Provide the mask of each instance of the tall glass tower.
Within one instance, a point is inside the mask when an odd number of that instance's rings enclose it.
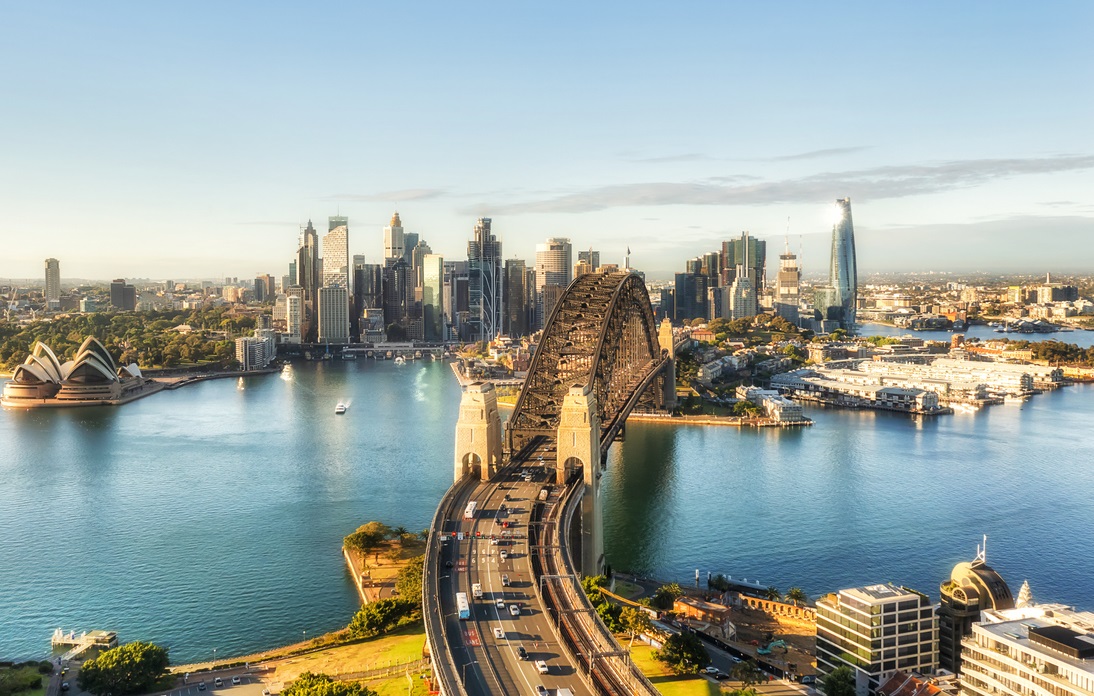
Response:
[[[837,199],[835,204],[837,217],[833,227],[832,246],[829,284],[834,292],[830,295],[832,304],[839,308],[839,320],[841,328],[851,331],[855,328],[857,295],[857,267],[850,198]]]

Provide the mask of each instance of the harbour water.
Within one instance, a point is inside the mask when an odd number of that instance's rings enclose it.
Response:
[[[451,455],[459,389],[447,364],[363,361],[298,364],[288,379],[272,376],[208,382],[161,394],[118,408],[0,411],[0,659],[42,656],[54,627],[117,630],[123,640],[150,639],[169,646],[174,663],[235,655],[317,634],[346,624],[358,604],[338,551],[342,536],[371,518],[417,530],[425,527],[451,478]],[[1094,386],[1078,386],[974,413],[922,420],[884,413],[810,409],[815,428],[759,430],[632,423],[625,442],[611,449],[603,490],[607,555],[615,568],[687,580],[698,569],[755,578],[782,588],[799,584],[811,595],[841,587],[892,580],[934,595],[954,562],[971,558],[981,534],[989,534],[989,561],[1016,587],[1028,577],[1036,597],[1094,609],[1094,473],[1094,446],[1086,435],[1094,418]],[[345,415],[333,414],[339,401],[350,405]]]
[[[963,334],[969,338],[977,338],[983,341],[1007,338],[1012,341],[1038,341],[1053,340],[1077,345],[1086,348],[1094,345],[1094,331],[1078,330],[1044,333],[997,332],[994,328],[984,325],[974,325],[962,331],[918,331],[876,323],[865,323],[858,326],[860,334],[866,336],[878,335],[896,337],[910,335],[922,339],[949,342],[954,334]]]

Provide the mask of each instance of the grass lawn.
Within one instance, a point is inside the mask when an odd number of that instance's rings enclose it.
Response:
[[[4,686],[6,691],[32,682],[40,678],[42,684],[40,688],[21,690],[15,692],[17,696],[44,696],[46,688],[49,682],[50,675],[44,675],[38,672],[36,662],[34,666],[13,668],[0,668],[0,685]]]
[[[339,646],[278,661],[270,681],[286,684],[305,671],[334,675],[365,671],[388,664],[397,664],[421,658],[425,640],[424,627],[420,623],[365,642]],[[402,678],[402,693],[406,693],[407,679]]]
[[[392,679],[380,682],[367,683],[368,688],[376,691],[379,696],[409,696],[428,696],[426,682],[418,677],[418,675],[411,675],[414,677],[412,690],[408,692],[408,687],[410,684],[405,676]]]
[[[614,580],[614,593],[628,599],[631,599],[643,593],[644,589],[635,584],[629,582],[618,580]]]
[[[676,675],[665,665],[652,657],[653,649],[649,646],[636,643],[633,648],[631,654],[634,662],[664,696],[717,696],[721,693],[718,685],[703,677],[696,675]]]

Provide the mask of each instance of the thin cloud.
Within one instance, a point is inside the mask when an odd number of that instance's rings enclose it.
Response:
[[[233,224],[244,226],[282,227],[293,227],[299,225],[299,221],[285,222],[287,221],[240,221]]]
[[[630,158],[627,160],[634,163],[653,164],[704,161],[710,161],[714,159],[710,156],[698,153],[687,153],[683,154],[665,156],[638,158]]]
[[[849,147],[832,148],[815,150],[802,153],[787,155],[770,157],[762,161],[773,161],[771,162],[809,160],[855,153],[871,149],[872,146],[847,146]]]
[[[557,195],[551,198],[504,205],[494,208],[495,214],[554,213],[583,213],[621,207],[676,205],[718,205],[722,206],[821,202],[845,195],[861,200],[893,199],[972,187],[995,180],[1025,175],[1087,170],[1094,168],[1094,155],[1063,155],[1051,157],[1030,158],[962,160],[930,165],[912,165],[890,166],[843,172],[827,172],[794,179],[746,184],[721,183],[714,179],[692,182],[655,182],[611,185]]]
[[[392,202],[397,203],[401,202],[433,199],[446,195],[448,190],[433,188],[415,188],[366,194],[338,194],[327,197],[323,200],[336,201],[382,202]]]

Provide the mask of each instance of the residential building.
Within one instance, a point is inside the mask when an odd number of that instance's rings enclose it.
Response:
[[[475,341],[491,341],[501,332],[503,307],[502,244],[492,232],[492,220],[488,218],[478,218],[474,227],[473,238],[468,244],[468,310],[466,338]]]
[[[954,566],[950,579],[940,584],[941,603],[938,610],[939,628],[939,667],[957,674],[961,667],[961,641],[971,634],[973,624],[980,621],[980,613],[985,610],[1004,610],[1014,608],[1015,602],[1008,585],[998,573],[986,564],[986,536],[984,544],[973,562],[963,562]]]
[[[323,255],[323,285],[328,286],[338,285],[347,289],[347,294],[351,289],[351,274],[349,248],[348,226],[344,224],[331,227],[329,233],[324,236],[322,245]],[[337,216],[330,219],[331,226],[347,218]]]
[[[60,298],[61,294],[59,261],[54,258],[49,258],[45,260],[45,297],[47,308],[52,309],[58,309],[60,306]]]
[[[298,286],[290,286],[286,296],[286,319],[285,342],[297,344],[302,342],[303,338],[304,310],[303,289]]]
[[[544,296],[547,286],[554,286],[564,290],[572,280],[572,246],[569,238],[549,238],[545,243],[537,244],[535,268],[536,280],[537,308],[536,326],[541,328],[545,325],[556,300],[561,294],[553,290],[549,292],[553,295],[551,303],[546,302]]]
[[[855,674],[857,696],[873,696],[882,682],[898,670],[911,670],[924,674],[932,673],[937,667],[937,621],[934,608],[925,594],[889,583],[842,590],[817,600],[817,670],[823,676],[841,666],[849,666]]]
[[[238,338],[235,340],[236,358],[242,371],[256,370],[266,368],[276,356],[276,343],[272,332],[263,332],[257,331],[255,336]]]
[[[391,262],[398,259],[404,259],[405,255],[405,239],[404,230],[397,210],[392,217],[389,226],[384,228],[385,267]]]
[[[348,289],[340,285],[323,286],[319,289],[318,308],[318,342],[323,343],[348,343],[350,336],[349,307],[349,296]]]
[[[756,316],[759,312],[756,289],[753,285],[750,275],[751,271],[742,265],[739,265],[729,292],[727,293],[728,305],[727,311],[723,316],[727,319],[736,319]]]

